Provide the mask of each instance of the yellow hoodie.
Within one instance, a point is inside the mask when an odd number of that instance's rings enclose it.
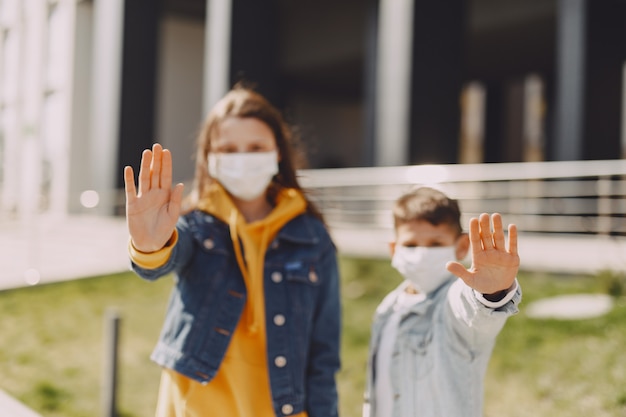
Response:
[[[165,370],[162,376],[157,417],[205,417],[229,415],[235,417],[275,417],[272,401],[267,360],[265,321],[265,307],[263,281],[264,258],[269,243],[286,223],[306,210],[306,202],[300,192],[294,189],[282,190],[271,213],[262,220],[247,223],[224,189],[216,183],[211,188],[208,196],[200,202],[198,208],[213,215],[229,225],[234,251],[247,288],[248,298],[240,321],[233,334],[224,358],[215,378],[208,385],[203,385],[170,370]],[[175,233],[170,245],[160,251],[150,254],[143,254],[130,247],[131,257],[141,267],[155,268],[166,262],[178,238]],[[307,417],[304,412],[294,417]]]

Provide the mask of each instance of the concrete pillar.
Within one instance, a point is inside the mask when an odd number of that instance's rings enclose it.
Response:
[[[122,53],[124,10],[124,0],[95,0],[94,5],[93,66],[92,83],[90,153],[89,158],[91,166],[91,181],[92,187],[100,196],[100,206],[99,211],[103,214],[111,214],[114,204],[117,173],[118,144],[120,121],[121,87]]]
[[[41,125],[44,157],[47,169],[48,212],[63,216],[67,214],[72,203],[76,204],[80,197],[78,193],[73,193],[71,187],[71,160],[70,155],[73,145],[76,141],[72,134],[72,122],[77,116],[74,111],[76,85],[74,64],[76,56],[75,49],[76,9],[83,6],[71,0],[61,0],[46,6],[47,15],[45,48],[42,52],[45,59],[45,94],[42,90],[43,105]],[[88,175],[88,170],[84,169],[76,174],[83,177]],[[79,141],[84,142],[85,136],[81,136]],[[86,105],[84,100],[80,105]]]
[[[68,188],[68,212],[73,213],[91,212],[93,205],[99,203],[96,194],[88,192],[95,186],[92,182],[93,168],[91,159],[99,157],[95,152],[91,152],[92,145],[91,140],[92,131],[91,126],[91,103],[96,101],[91,92],[93,86],[92,77],[94,73],[92,58],[93,53],[94,9],[94,3],[85,1],[76,3],[70,0],[67,1],[75,4],[75,22],[72,38],[66,47],[74,49],[71,54],[73,58],[72,62],[66,57],[69,68],[67,75],[71,80],[72,89],[71,96],[71,117],[69,141],[65,165]],[[91,195],[91,199],[80,198]]]
[[[412,55],[414,0],[379,0],[376,78],[376,106],[375,129],[376,133],[374,158],[376,166],[382,166],[405,165],[408,161],[411,91]]]
[[[586,0],[557,0],[557,23],[556,102],[554,148],[554,160],[579,160],[583,157],[584,99],[586,17]]]
[[[522,161],[527,162],[539,162],[545,160],[544,137],[545,106],[544,103],[544,82],[537,74],[532,74],[525,77],[524,82],[523,126],[524,139],[523,148]]]
[[[0,11],[0,20],[4,33],[0,45],[0,62],[2,71],[0,73],[0,94],[3,105],[1,112],[1,126],[4,146],[2,158],[3,178],[0,202],[3,210],[17,212],[20,189],[21,130],[21,113],[18,107],[20,100],[20,76],[22,55],[24,50],[22,45],[20,10],[18,0],[5,0]]]
[[[230,86],[231,38],[232,4],[232,0],[206,0],[205,52],[204,71],[204,85],[203,114],[206,114],[213,106],[228,90]]]
[[[41,207],[43,188],[42,126],[41,122],[43,102],[44,82],[43,72],[44,66],[43,44],[46,37],[45,29],[46,25],[46,4],[39,1],[29,0],[21,3],[21,34],[23,41],[23,55],[20,63],[19,92],[20,98],[18,108],[21,114],[20,119],[19,134],[21,141],[20,188],[19,209],[21,213],[30,214],[37,213]]]

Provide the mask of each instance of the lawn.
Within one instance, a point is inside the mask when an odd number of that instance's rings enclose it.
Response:
[[[107,309],[115,308],[122,317],[120,339],[120,367],[118,397],[120,417],[153,417],[160,369],[148,359],[158,334],[172,281],[167,278],[154,283],[145,282],[130,273],[116,275],[0,292],[0,387],[46,417],[89,417],[100,414],[104,343],[104,319]],[[521,273],[519,278],[525,292],[521,314],[510,319],[498,339],[486,380],[485,413],[487,417],[505,415],[511,417],[534,416],[602,417],[626,415],[626,363],[624,359],[626,308],[624,297],[618,297],[613,312],[599,318],[574,321],[539,320],[529,318],[524,313],[524,306],[534,300],[553,295],[570,293],[615,291],[615,282],[608,273],[601,277],[552,275]],[[343,334],[342,352],[343,368],[338,376],[342,417],[356,417],[360,415],[370,321],[373,311],[383,295],[400,282],[386,260],[362,260],[342,258]]]

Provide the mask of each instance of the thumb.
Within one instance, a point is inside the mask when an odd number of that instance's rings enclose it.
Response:
[[[472,279],[472,273],[468,270],[460,263],[455,261],[451,261],[446,264],[447,270],[467,283],[469,281]]]

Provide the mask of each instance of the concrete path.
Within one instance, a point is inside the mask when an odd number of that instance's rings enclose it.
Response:
[[[531,318],[542,319],[577,320],[592,318],[601,316],[610,312],[614,304],[614,300],[610,295],[604,294],[567,294],[538,300],[526,306],[526,315]]]
[[[4,417],[42,417],[41,415],[35,412],[4,392],[0,388],[0,415]]]
[[[127,270],[129,266],[126,249],[128,237],[124,218],[88,216],[79,216],[60,218],[40,216],[27,221],[13,222],[5,221],[0,223],[0,289],[6,289],[119,272]]]

